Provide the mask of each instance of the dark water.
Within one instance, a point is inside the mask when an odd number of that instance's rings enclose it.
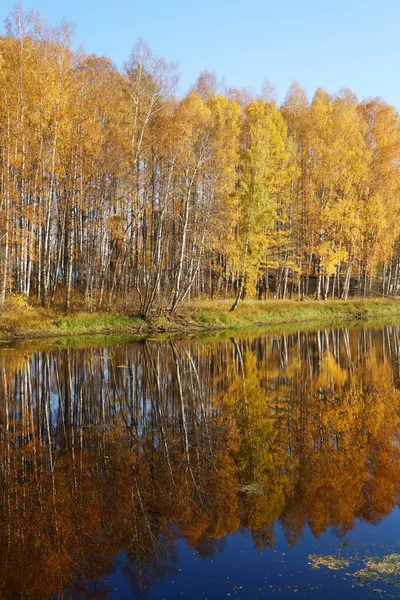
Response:
[[[203,342],[142,343],[35,351],[24,348],[0,350],[0,599],[38,599],[219,598],[337,598],[400,597],[400,372],[400,326],[376,328],[343,329],[254,338],[241,337]]]

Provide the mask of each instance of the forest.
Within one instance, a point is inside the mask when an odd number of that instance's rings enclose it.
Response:
[[[89,310],[109,309],[119,302],[145,316],[155,309],[174,311],[188,298],[231,298],[233,310],[241,298],[346,298],[350,295],[397,295],[400,284],[400,219],[400,121],[396,109],[378,97],[359,101],[352,91],[345,88],[334,95],[318,88],[310,101],[299,83],[293,83],[280,105],[267,84],[262,94],[222,86],[213,72],[203,71],[186,95],[178,95],[178,67],[155,55],[144,41],[138,40],[123,69],[118,69],[108,57],[91,55],[73,47],[73,27],[65,21],[58,29],[47,26],[36,12],[25,13],[18,4],[7,20],[0,41],[0,308],[14,294],[45,307],[60,305],[67,311],[77,303]]]

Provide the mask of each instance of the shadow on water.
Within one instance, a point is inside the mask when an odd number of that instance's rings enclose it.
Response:
[[[0,598],[109,598],[108,578],[118,563],[136,598],[145,594],[153,584],[178,571],[180,539],[203,559],[212,558],[226,535],[250,531],[254,546],[261,551],[275,546],[277,522],[290,548],[295,546],[308,529],[316,538],[331,528],[340,539],[353,529],[358,520],[376,525],[398,505],[400,483],[399,412],[399,328],[388,326],[380,328],[338,329],[250,339],[236,337],[205,344],[194,341],[151,342],[41,351],[0,350]]]

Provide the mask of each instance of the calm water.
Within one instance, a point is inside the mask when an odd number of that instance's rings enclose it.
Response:
[[[243,337],[203,342],[140,343],[55,350],[0,349],[0,599],[74,599],[191,598],[195,599],[328,598],[400,598],[400,326],[376,328],[343,329],[250,338]]]

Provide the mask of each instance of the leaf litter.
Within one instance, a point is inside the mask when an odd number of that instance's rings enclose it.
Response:
[[[340,555],[322,555],[312,554],[308,556],[312,568],[317,569],[324,567],[332,570],[336,570],[346,569],[355,563],[363,563],[365,566],[352,573],[347,571],[346,575],[356,579],[358,584],[362,586],[367,585],[373,585],[378,582],[393,587],[400,587],[400,553],[392,553],[379,557],[367,557],[362,558],[358,555],[345,558]]]
[[[372,557],[366,560],[366,567],[353,574],[361,583],[380,582],[393,586],[400,586],[400,554],[393,553],[385,556],[381,558],[377,557]]]
[[[348,560],[340,556],[329,555],[325,556],[312,554],[308,556],[309,560],[311,561],[311,565],[313,569],[319,569],[322,565],[332,570],[338,570],[349,567],[350,563]]]

